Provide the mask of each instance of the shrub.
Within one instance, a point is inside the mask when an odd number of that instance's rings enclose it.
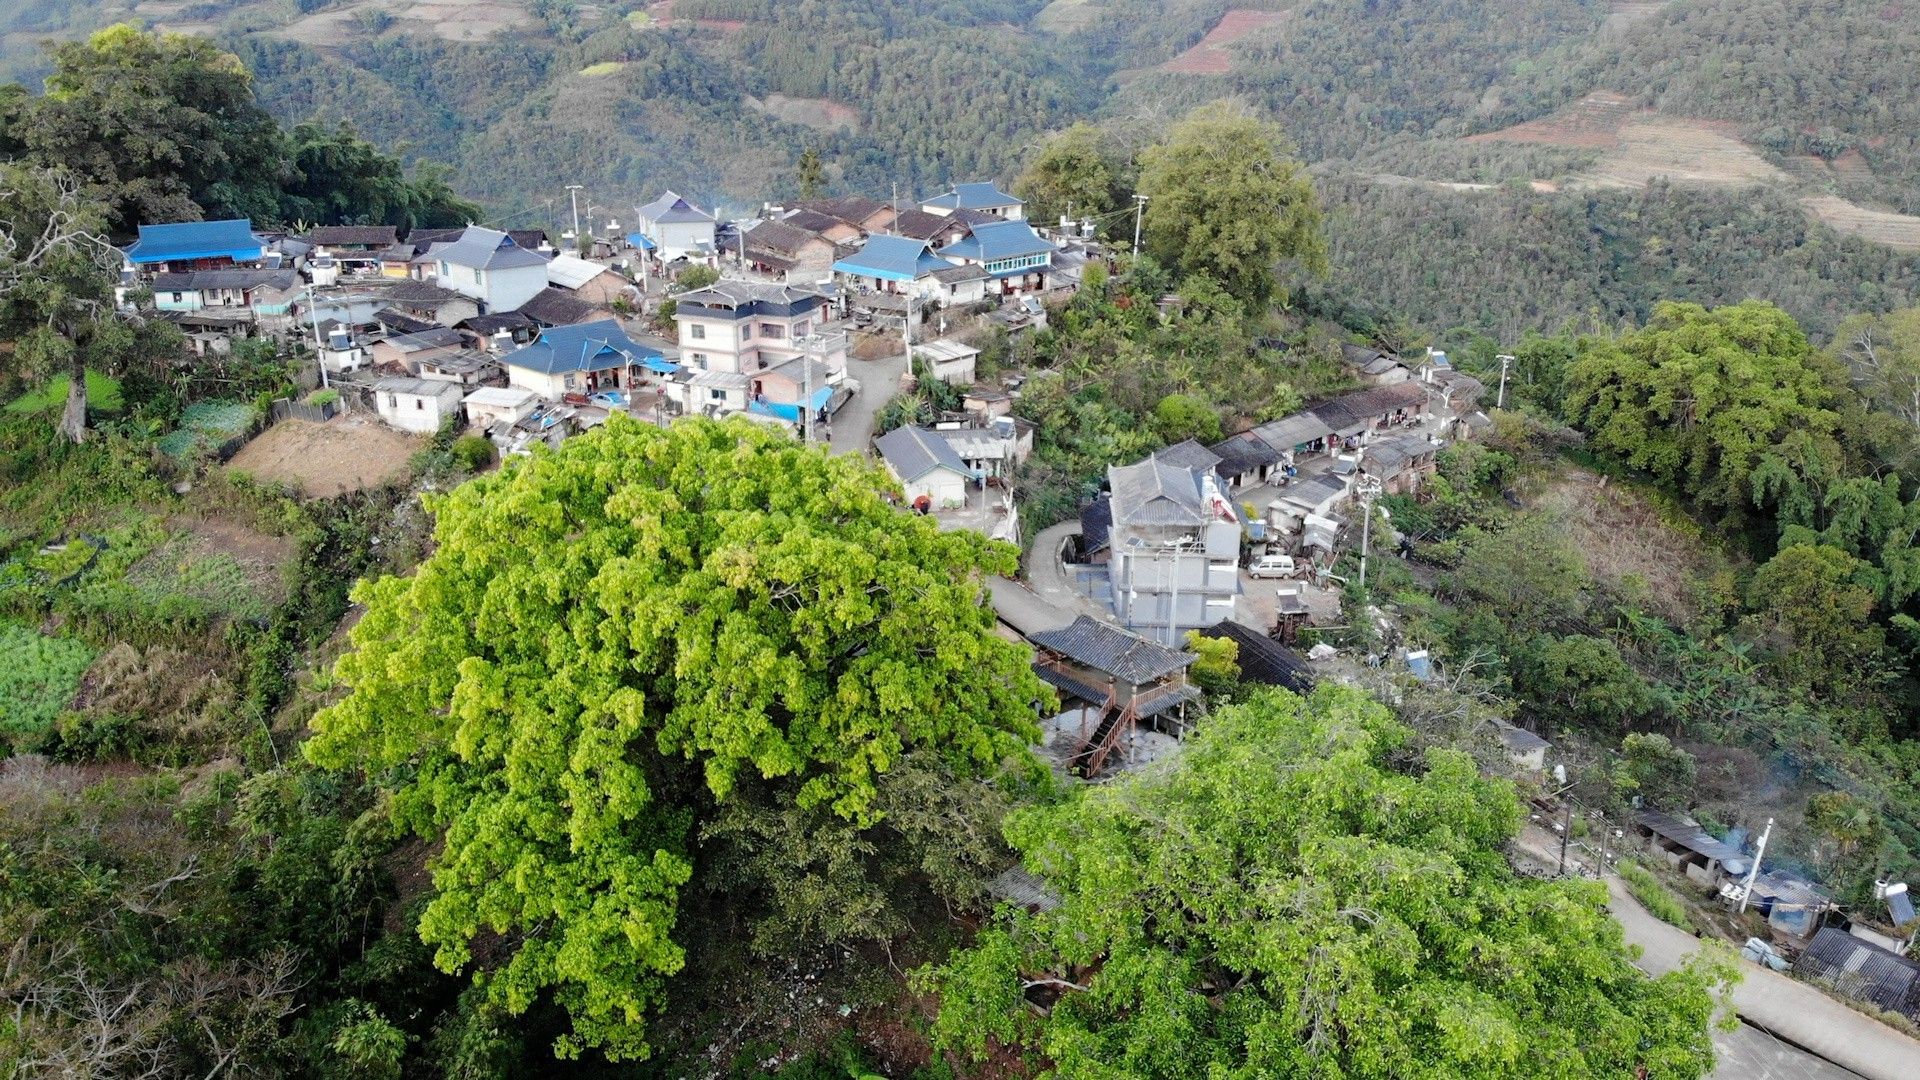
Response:
[[[465,435],[457,439],[450,448],[450,453],[459,466],[469,472],[478,472],[492,464],[495,459],[495,447],[487,438],[474,435]]]
[[[1680,896],[1666,886],[1647,869],[1633,862],[1622,860],[1616,868],[1629,893],[1654,917],[1689,932],[1694,932],[1696,928],[1690,917],[1685,903]]]
[[[337,403],[340,399],[340,393],[337,389],[328,388],[315,391],[308,396],[307,403],[316,406],[325,406]]]

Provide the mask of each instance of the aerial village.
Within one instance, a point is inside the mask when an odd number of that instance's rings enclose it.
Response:
[[[480,227],[399,232],[392,226],[325,226],[297,236],[258,232],[245,220],[145,224],[125,253],[123,298],[151,296],[151,316],[178,323],[196,354],[229,352],[240,339],[268,336],[313,355],[307,399],[276,406],[275,415],[431,434],[452,426],[485,437],[506,457],[558,445],[620,413],[657,425],[685,416],[744,417],[844,453],[871,453],[897,480],[900,511],[1026,546],[1025,579],[989,582],[1002,633],[1032,646],[1034,671],[1058,692],[1062,711],[1046,719],[1044,753],[1062,774],[1095,780],[1166,757],[1206,707],[1189,634],[1234,642],[1243,679],[1306,692],[1319,680],[1357,681],[1386,670],[1417,683],[1440,677],[1422,650],[1395,648],[1349,657],[1310,634],[1343,619],[1338,557],[1396,558],[1401,544],[1374,500],[1421,492],[1445,446],[1485,434],[1500,391],[1452,367],[1441,351],[1403,357],[1378,347],[1345,345],[1343,359],[1360,388],[1207,445],[1187,440],[1138,461],[1110,461],[1102,491],[1073,518],[1030,534],[1021,528],[1016,474],[1034,446],[1034,426],[1016,414],[1021,373],[981,378],[975,364],[990,336],[1030,333],[1110,250],[1077,222],[1028,221],[1023,202],[992,183],[960,183],[910,204],[851,197],[808,200],[728,221],[670,190],[621,219],[594,208],[565,233]],[[1546,864],[1595,870],[1630,847],[1720,895],[1726,906],[1758,911],[1804,969],[1822,977],[1853,973],[1854,996],[1920,1020],[1920,963],[1907,957],[1920,926],[1904,883],[1884,882],[1876,907],[1828,925],[1839,908],[1819,885],[1767,868],[1764,836],[1751,852],[1655,805],[1574,844],[1554,747],[1538,734],[1502,721],[1495,735],[1508,765],[1536,794],[1530,835]],[[950,384],[961,408],[875,434],[882,407],[922,379]],[[996,883],[1006,899],[1042,908],[1053,901],[1038,881],[1016,867]],[[1748,959],[1785,968],[1772,943],[1751,939]],[[1389,641],[1392,615],[1374,611]]]

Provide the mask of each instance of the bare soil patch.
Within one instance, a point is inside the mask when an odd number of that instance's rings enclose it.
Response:
[[[340,417],[322,424],[295,419],[281,421],[247,444],[226,466],[261,480],[286,483],[308,497],[328,497],[372,487],[404,474],[410,457],[427,444],[424,438],[405,435],[368,418]]]
[[[1102,15],[1099,5],[1089,0],[1052,0],[1033,20],[1035,28],[1047,33],[1066,34],[1089,28],[1098,23]]]
[[[1677,183],[1740,187],[1784,181],[1787,175],[1734,135],[1737,126],[1727,123],[1641,114],[1622,130],[1619,145],[1600,159],[1584,179],[1595,186],[1639,188],[1659,176]]]
[[[770,93],[763,99],[749,97],[745,100],[750,107],[781,120],[824,131],[844,131],[850,133],[859,133],[862,118],[855,108],[829,99],[791,97],[778,93]]]
[[[1236,9],[1225,12],[1221,19],[1203,39],[1191,48],[1160,66],[1161,70],[1185,74],[1211,75],[1228,73],[1232,69],[1233,53],[1229,50],[1232,44],[1259,30],[1280,24],[1292,16],[1290,11],[1263,11]]]
[[[1597,583],[1639,597],[1648,609],[1676,625],[1684,625],[1700,612],[1702,584],[1729,572],[1724,558],[1695,535],[1676,528],[1665,519],[1659,506],[1631,484],[1623,484],[1584,469],[1565,465],[1534,498],[1536,508],[1563,523]],[[1731,589],[1731,577],[1724,582]]]
[[[1667,6],[1669,0],[1613,0],[1601,28],[1603,33],[1617,33],[1650,18]]]
[[[519,0],[362,0],[358,2],[313,13],[272,32],[277,36],[319,47],[334,46],[368,36],[366,29],[357,21],[362,10],[386,11],[405,29],[431,33],[446,40],[463,41],[484,40],[504,30],[530,29],[538,25],[527,5]]]
[[[1622,128],[1636,115],[1631,100],[1625,95],[1609,91],[1596,91],[1550,115],[1497,131],[1467,137],[1467,142],[1515,142],[1581,148],[1607,149],[1618,145]]]
[[[1818,196],[1801,199],[1801,203],[1815,218],[1842,233],[1882,244],[1899,250],[1920,251],[1920,217],[1864,208],[1835,196]]]
[[[247,587],[256,595],[267,598],[269,603],[276,604],[284,599],[283,569],[294,557],[296,546],[292,538],[269,535],[228,519],[213,517],[202,518],[177,517],[167,520],[168,528],[186,534],[148,556],[148,561],[160,557],[183,561],[218,555],[229,557],[244,571]]]

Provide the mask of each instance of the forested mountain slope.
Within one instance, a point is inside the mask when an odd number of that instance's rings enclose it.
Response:
[[[557,221],[564,184],[584,183],[592,203],[617,211],[665,186],[734,208],[794,194],[793,162],[808,147],[822,155],[833,189],[881,196],[923,192],[971,175],[1011,179],[1050,131],[1090,118],[1132,153],[1196,103],[1230,95],[1276,118],[1328,183],[1335,290],[1432,326],[1467,325],[1503,336],[1580,317],[1645,318],[1651,295],[1712,301],[1749,295],[1775,298],[1820,332],[1840,313],[1914,296],[1920,220],[1920,22],[1901,0],[1082,0],[667,0],[577,4],[569,0],[428,0],[27,0],[0,12],[0,72],[33,82],[45,69],[33,42],[123,19],[213,35],[253,67],[261,100],[283,120],[348,119],[375,141],[453,164],[455,183],[503,218]]]

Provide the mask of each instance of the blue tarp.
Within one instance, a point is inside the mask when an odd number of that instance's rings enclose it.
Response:
[[[749,402],[748,411],[762,415],[771,416],[797,423],[800,421],[800,407],[796,404],[779,404],[762,401]],[[833,392],[832,388],[825,388],[814,392],[812,411],[817,414],[831,398]]]
[[[643,365],[647,370],[662,374],[672,374],[681,370],[681,365],[668,361],[656,356],[650,356],[643,361]]]
[[[642,233],[638,232],[628,233],[626,240],[632,246],[644,250],[655,250],[655,244]]]

